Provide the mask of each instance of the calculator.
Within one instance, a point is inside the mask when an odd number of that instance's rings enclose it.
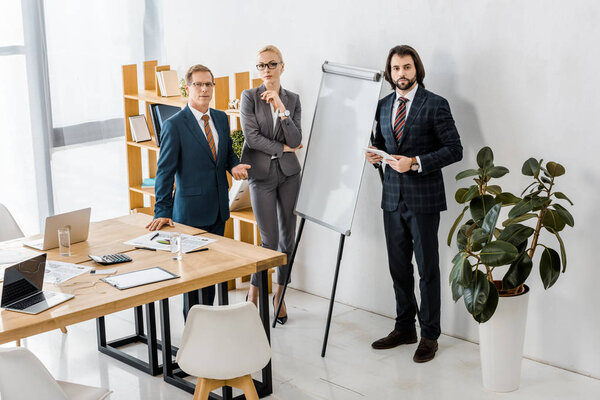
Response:
[[[92,255],[88,255],[91,259],[98,263],[102,265],[108,265],[121,263],[133,261],[130,257],[124,254],[108,254],[110,255],[96,256]]]

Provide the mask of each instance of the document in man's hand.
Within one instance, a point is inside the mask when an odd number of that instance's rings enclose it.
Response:
[[[392,160],[393,162],[394,158],[393,157],[384,151],[377,149],[365,147],[364,149],[366,152],[370,152],[378,155],[382,157],[384,162],[387,160]]]
[[[180,277],[159,267],[153,267],[145,269],[126,273],[109,277],[102,278],[101,280],[121,290],[158,282],[178,278]]]

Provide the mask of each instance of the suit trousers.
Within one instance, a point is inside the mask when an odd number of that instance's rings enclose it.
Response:
[[[281,170],[278,159],[271,159],[268,176],[262,179],[249,179],[249,186],[252,205],[262,240],[262,247],[286,253],[288,262],[289,263],[295,240],[296,217],[293,211],[299,191],[300,181],[300,174],[286,176]],[[289,264],[278,267],[277,281],[278,285],[284,285]],[[251,285],[258,286],[258,275],[252,274]]]
[[[425,214],[421,213],[416,213],[408,209],[404,201],[400,199],[398,210],[391,212],[384,211],[384,226],[389,264],[396,300],[396,316],[395,330],[403,332],[415,332],[415,316],[418,315],[421,331],[421,337],[436,340],[440,335],[440,278],[438,244],[438,230],[440,218],[439,212]],[[412,261],[414,252],[420,278],[419,283],[421,302],[418,310],[414,288],[414,271]]]
[[[215,284],[201,289],[190,292],[183,296],[183,308],[184,320],[186,319],[189,308],[196,304],[213,305],[216,291],[215,288]],[[217,221],[211,225],[197,228],[204,230],[210,233],[222,236],[224,235],[225,225],[226,223],[217,216]],[[189,296],[190,303],[189,305],[187,300]]]

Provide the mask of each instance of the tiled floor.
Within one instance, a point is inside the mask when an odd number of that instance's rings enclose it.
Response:
[[[446,399],[500,399],[504,400],[523,399],[600,399],[600,381],[529,360],[524,360],[521,387],[518,391],[504,394],[491,393],[481,387],[478,345],[443,335],[440,339],[440,349],[434,361],[416,365],[411,359],[417,344],[384,351],[371,350],[370,343],[375,339],[387,334],[393,326],[392,319],[336,303],[326,358],[320,356],[328,303],[325,299],[290,289],[287,301],[290,319],[286,325],[272,330],[274,392],[268,399],[302,400],[407,399],[441,400]],[[39,357],[57,379],[107,387],[114,392],[110,398],[116,400],[192,399],[191,395],[164,383],[161,377],[150,377],[96,351],[95,322],[89,321],[68,328],[69,332],[65,335],[55,331],[26,339],[22,342]],[[131,333],[134,327],[130,312],[122,312],[107,318],[109,339]],[[174,344],[179,342],[183,323],[181,315],[181,302],[179,297],[171,301]],[[239,289],[230,293],[230,302],[242,301],[246,290]],[[129,349],[132,353],[144,354],[144,348],[136,346]]]

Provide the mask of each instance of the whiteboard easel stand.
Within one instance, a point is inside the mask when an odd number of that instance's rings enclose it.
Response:
[[[340,266],[344,247],[345,237],[350,235],[350,226],[346,229],[340,230],[336,227],[310,215],[298,211],[298,204],[297,202],[295,212],[301,219],[294,247],[288,265],[289,267],[285,277],[285,282],[281,297],[275,311],[272,327],[276,327],[277,320],[285,295],[290,277],[297,249],[301,238],[305,220],[309,219],[321,225],[340,233],[339,243],[335,270],[324,337],[322,348],[321,357],[325,356],[327,345],[338,279]],[[327,73],[370,81],[377,82],[374,87],[378,95],[381,88],[381,71],[367,69],[326,62],[323,65],[324,78]],[[310,148],[310,144],[313,139],[314,133],[316,115],[319,108],[319,101],[317,101],[315,115],[307,149],[307,155],[305,159],[305,165],[303,169],[303,180],[306,170],[306,163],[309,156]],[[378,98],[374,98],[373,116],[374,116]],[[383,182],[383,172],[379,166],[379,173]],[[321,81],[321,91],[323,88],[324,80]],[[300,190],[302,191],[302,180]],[[361,165],[364,165],[364,158]],[[371,132],[371,142],[373,137]],[[360,181],[357,186],[360,187]],[[352,213],[354,213],[354,207]]]

